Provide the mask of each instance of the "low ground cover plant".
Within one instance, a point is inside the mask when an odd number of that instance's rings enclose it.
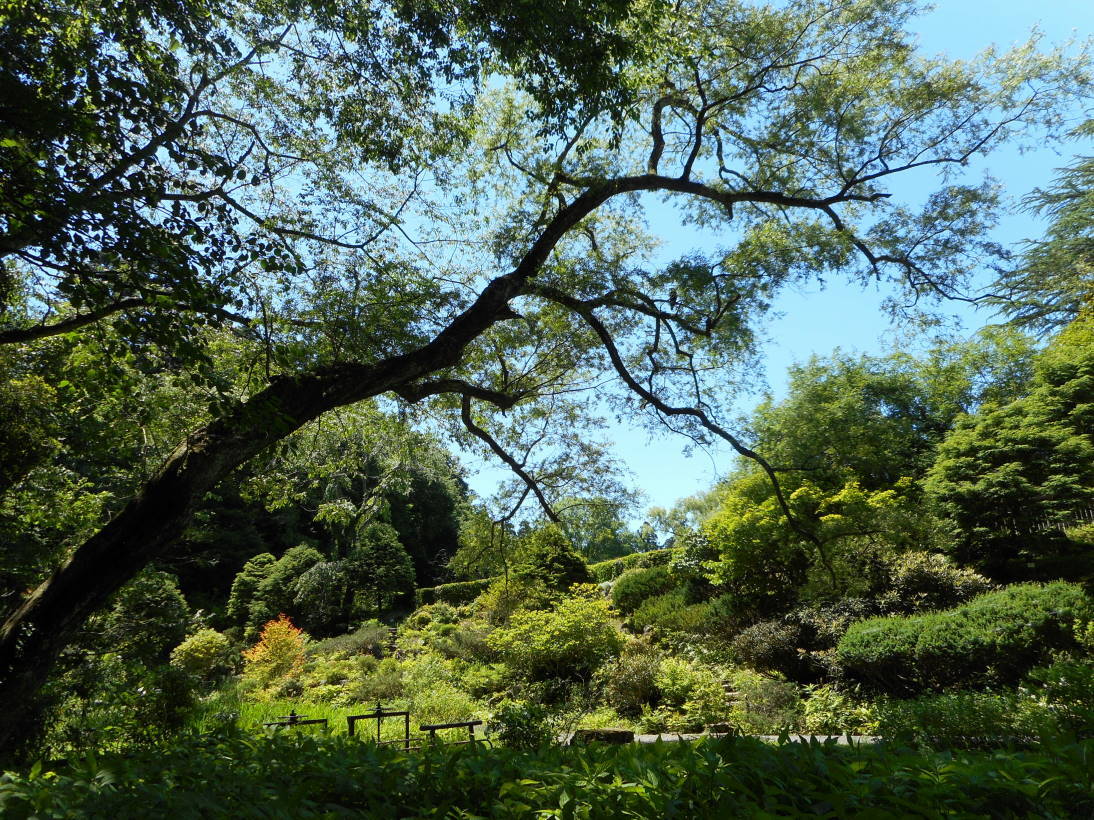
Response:
[[[266,818],[475,816],[497,818],[538,816],[603,818],[776,816],[979,817],[1076,817],[1094,811],[1094,774],[1088,765],[1094,742],[1046,747],[1036,751],[925,753],[890,747],[842,747],[817,743],[770,745],[745,738],[621,747],[541,748],[531,752],[470,746],[405,753],[349,738],[320,738],[288,733],[257,739],[229,733],[203,737],[183,737],[158,749],[122,757],[90,757],[58,770],[37,766],[24,773],[5,773],[0,780],[0,812],[12,820],[69,816],[132,816]]]

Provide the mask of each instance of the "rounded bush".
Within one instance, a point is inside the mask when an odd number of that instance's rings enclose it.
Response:
[[[612,602],[621,612],[628,613],[634,612],[645,600],[670,591],[676,583],[668,567],[664,566],[626,570],[616,581],[612,589]]]
[[[186,639],[171,652],[170,662],[172,666],[204,682],[211,682],[217,678],[231,672],[234,664],[234,655],[231,642],[224,634],[211,629],[202,629]]]
[[[907,613],[953,607],[991,590],[992,584],[988,579],[972,570],[955,566],[948,558],[942,555],[923,552],[910,552],[901,555],[891,561],[888,567],[888,588],[882,598],[888,611]]]
[[[808,662],[808,656],[798,649],[803,643],[802,630],[799,625],[781,620],[770,620],[757,623],[741,632],[734,640],[732,646],[738,662],[760,673],[780,673],[793,680],[801,682],[809,681],[814,675],[814,665]]]

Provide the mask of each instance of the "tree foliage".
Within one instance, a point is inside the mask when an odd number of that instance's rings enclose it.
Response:
[[[1089,314],[1094,304],[1094,211],[1094,157],[1084,156],[1061,171],[1050,187],[1037,189],[1026,198],[1026,207],[1051,219],[1045,237],[1029,243],[1015,268],[1005,271],[993,285],[990,301],[1016,325],[1044,334],[1060,330],[1083,314]],[[1076,131],[1079,138],[1094,135],[1094,121],[1089,121]]]
[[[1090,573],[1089,550],[1067,538],[1063,530],[1094,501],[1094,421],[1090,409],[1094,404],[1094,322],[1081,318],[1055,337],[1037,361],[1033,384],[1029,394],[1003,405],[985,405],[979,412],[960,420],[951,434],[941,444],[927,485],[941,512],[953,525],[953,554],[960,562],[972,564],[991,576],[1005,579],[1049,577],[1081,578]]]
[[[961,175],[969,161],[1006,142],[1057,137],[1062,103],[1089,86],[1085,67],[1027,45],[965,64],[920,57],[905,26],[916,7],[905,0],[795,0],[775,7],[726,2],[541,4],[513,11],[495,2],[345,4],[338,2],[210,6],[188,1],[177,5],[59,3],[38,14],[34,3],[13,9],[0,41],[0,79],[13,111],[0,138],[5,169],[0,251],[9,296],[2,343],[48,345],[56,334],[113,318],[116,355],[164,374],[203,360],[192,381],[210,386],[207,402],[178,402],[187,412],[161,414],[182,427],[141,453],[144,472],[119,474],[108,506],[75,538],[68,561],[11,612],[0,633],[0,698],[22,703],[81,623],[142,567],[172,550],[205,495],[238,468],[331,410],[369,400],[387,402],[473,451],[496,457],[512,469],[516,482],[502,498],[508,517],[531,498],[553,519],[558,499],[611,494],[597,470],[606,454],[595,434],[599,407],[706,442],[720,437],[745,456],[758,456],[724,421],[734,388],[751,374],[756,321],[782,287],[821,276],[885,282],[912,298],[959,294],[973,271],[1003,252],[984,237],[999,199],[994,185]],[[687,218],[726,240],[724,251],[653,268],[642,204],[652,194],[686,204]],[[246,340],[248,370],[226,383],[207,362],[205,322],[225,323]],[[935,190],[914,208],[898,198],[902,176],[938,171]],[[114,405],[167,400],[121,387]],[[786,514],[789,500],[776,490],[774,504]]]
[[[547,588],[558,591],[568,590],[573,584],[589,583],[590,577],[586,563],[559,526],[548,524],[533,529],[522,537],[517,561],[513,574],[519,580],[541,584]]]

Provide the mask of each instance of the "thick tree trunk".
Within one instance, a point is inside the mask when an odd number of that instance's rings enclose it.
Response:
[[[308,389],[306,381],[295,385],[281,384],[271,387],[226,418],[214,422],[189,436],[172,454],[139,494],[110,523],[85,543],[20,605],[0,629],[0,704],[0,748],[17,743],[19,734],[27,730],[27,720],[19,706],[30,704],[60,652],[86,620],[152,559],[165,552],[184,528],[195,507],[205,493],[233,469],[316,415],[291,397]]]
[[[193,433],[171,454],[157,473],[119,514],[83,545],[13,612],[0,629],[0,751],[15,748],[28,728],[27,713],[59,654],[90,615],[103,606],[116,591],[175,541],[204,494],[246,461],[326,411],[395,390],[409,388],[428,376],[458,364],[465,348],[495,322],[516,316],[507,305],[539,270],[561,238],[607,199],[627,191],[668,190],[696,194],[725,203],[739,197],[717,193],[689,181],[650,175],[613,179],[590,187],[555,215],[513,271],[491,280],[473,303],[427,344],[411,352],[371,364],[345,363],[300,376],[282,377],[231,412]],[[420,395],[450,391],[436,389]]]
[[[299,377],[283,377],[227,415],[192,433],[177,447],[154,476],[116,517],[85,543],[14,611],[0,630],[0,750],[17,748],[30,727],[27,712],[62,649],[70,642],[81,625],[121,587],[152,560],[167,551],[183,529],[203,495],[244,462],[324,412],[398,388],[458,362],[465,346],[496,320],[508,314],[507,304],[522,280],[511,274],[494,280],[471,307],[428,345],[406,355],[395,357],[373,365],[347,364]]]

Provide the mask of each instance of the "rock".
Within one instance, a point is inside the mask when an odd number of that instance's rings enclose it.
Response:
[[[634,732],[628,729],[618,728],[604,728],[600,729],[579,729],[575,731],[570,741],[570,746],[587,745],[591,743],[626,744],[634,742]]]

